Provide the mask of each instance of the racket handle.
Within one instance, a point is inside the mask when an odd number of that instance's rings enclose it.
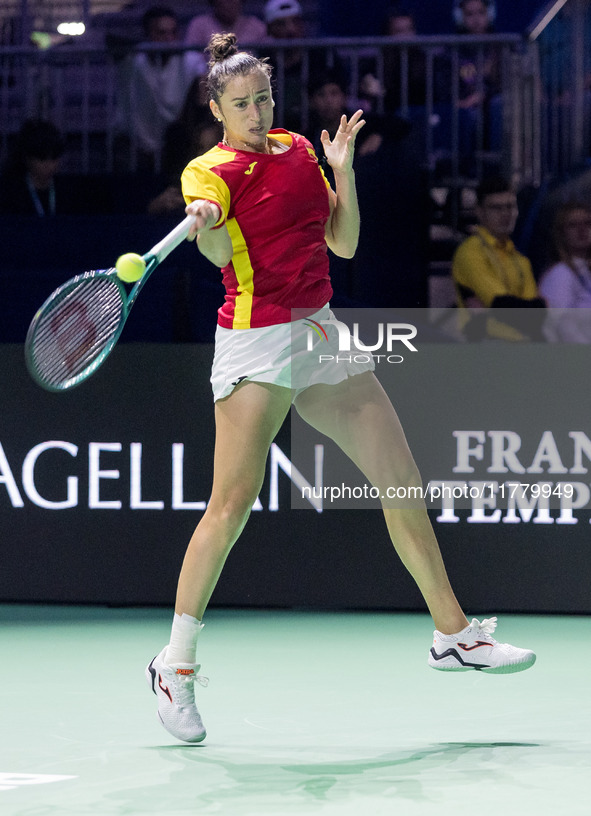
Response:
[[[157,258],[158,263],[162,262],[187,236],[191,227],[195,220],[195,216],[189,215],[180,223],[148,252],[144,258],[149,256]]]

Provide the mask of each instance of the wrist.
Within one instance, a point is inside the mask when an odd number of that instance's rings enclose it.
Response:
[[[333,171],[335,185],[344,186],[355,186],[355,174],[352,168],[347,170]]]
[[[213,222],[212,226],[214,226],[220,219],[222,215],[221,207],[216,203],[210,201],[210,205],[212,209]]]
[[[353,167],[338,169],[332,168],[334,173],[335,177],[339,176],[344,178],[349,177],[355,177],[355,172]]]

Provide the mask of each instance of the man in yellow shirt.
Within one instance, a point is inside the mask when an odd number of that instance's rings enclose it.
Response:
[[[488,318],[484,325],[484,316],[474,315],[466,332],[469,338],[488,336],[508,340],[539,339],[541,322],[544,318],[544,311],[530,312],[530,308],[545,308],[545,301],[540,297],[529,260],[517,250],[510,237],[514,229],[518,212],[516,195],[508,181],[501,177],[494,176],[484,179],[478,187],[476,211],[479,223],[474,234],[461,243],[454,255],[452,269],[459,307],[474,310],[488,308],[503,309],[502,320]]]

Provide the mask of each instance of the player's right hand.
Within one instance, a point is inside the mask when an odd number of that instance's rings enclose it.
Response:
[[[200,233],[211,229],[217,222],[221,216],[221,210],[219,205],[213,203],[205,200],[195,200],[188,205],[185,209],[186,214],[195,216],[195,222],[191,227],[188,234],[187,239],[192,240]]]

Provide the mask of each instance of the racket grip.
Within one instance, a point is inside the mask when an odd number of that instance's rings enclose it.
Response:
[[[165,259],[182,241],[186,239],[190,229],[195,220],[195,216],[189,214],[184,220],[177,225],[174,229],[152,248],[146,256],[156,257],[159,263]]]

